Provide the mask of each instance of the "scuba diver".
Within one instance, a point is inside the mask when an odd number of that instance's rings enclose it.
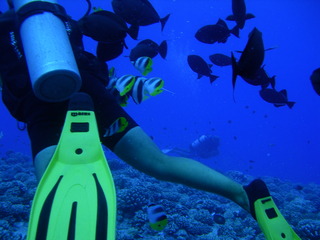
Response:
[[[240,184],[218,172],[190,158],[169,156],[163,153],[155,144],[149,136],[125,111],[106,87],[108,83],[108,67],[106,63],[84,49],[81,30],[77,22],[69,17],[62,6],[52,2],[29,2],[22,6],[17,6],[19,1],[9,1],[9,10],[0,14],[0,71],[2,82],[2,100],[13,117],[19,121],[27,124],[27,129],[31,144],[36,176],[40,181],[47,168],[51,168],[50,159],[64,156],[64,152],[59,152],[63,148],[57,148],[61,136],[70,97],[76,92],[84,93],[90,96],[94,105],[100,142],[114,152],[118,157],[138,170],[163,181],[168,181],[183,184],[190,187],[220,195],[234,202],[251,214],[258,222],[261,228],[283,236],[295,235],[293,231],[286,222],[274,204],[266,184],[258,178],[244,187]],[[70,218],[70,223],[66,224],[68,234],[72,234],[80,214],[73,214]],[[89,191],[93,188],[101,189],[106,182],[101,181],[92,185],[88,184],[82,191]],[[54,193],[58,194],[59,188],[55,186],[48,193],[44,204],[46,208]],[[276,226],[282,225],[281,232],[275,230],[271,221],[277,219]],[[104,224],[92,219],[87,219],[87,223],[99,225]],[[267,202],[268,209],[272,209],[270,216],[265,214],[264,207]],[[56,168],[57,184],[62,181],[59,172],[59,168]],[[70,66],[61,69],[60,65],[48,66],[48,64],[60,64]],[[191,147],[195,152],[199,153],[195,142]],[[55,22],[56,27],[50,29],[50,21]],[[79,123],[79,132],[87,125]],[[56,217],[64,219],[67,211]],[[49,27],[47,36],[43,36],[44,29]],[[43,212],[43,219],[52,217]],[[59,59],[52,62],[52,54]],[[42,20],[48,15],[49,23]],[[76,154],[81,154],[80,150],[76,148]],[[31,21],[39,17],[41,21]],[[82,231],[80,225],[76,231]],[[61,29],[63,24],[65,36]],[[67,45],[70,41],[71,51]],[[89,201],[85,198],[78,201]],[[64,236],[58,239],[68,238]],[[93,204],[92,208],[98,207]],[[65,164],[63,160],[60,165]],[[85,230],[81,233],[86,234]]]
[[[185,157],[192,158],[208,158],[219,155],[219,151],[218,148],[220,144],[220,140],[217,136],[207,135],[201,135],[200,137],[196,139],[189,145],[189,149],[186,149],[175,147],[167,149],[162,149],[162,153],[163,152],[167,154],[172,154]]]

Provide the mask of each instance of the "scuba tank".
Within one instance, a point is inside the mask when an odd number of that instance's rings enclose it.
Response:
[[[79,72],[66,29],[64,22],[67,21],[67,16],[63,7],[57,4],[55,0],[38,1],[30,0],[13,0],[14,8],[17,14],[20,25],[20,34],[27,63],[32,86],[35,94],[39,99],[49,102],[57,102],[66,100],[74,93],[80,89],[82,81]]]

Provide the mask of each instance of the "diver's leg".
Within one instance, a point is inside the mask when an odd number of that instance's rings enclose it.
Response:
[[[168,156],[161,152],[161,151],[144,131],[140,127],[136,127],[127,132],[115,146],[114,151],[119,157],[137,169],[158,179],[168,181],[184,184],[191,187],[203,190],[223,196],[233,201],[249,212],[250,209],[247,194],[241,185],[220,173],[198,162],[188,158]]]
[[[38,180],[39,182],[49,163],[52,158],[56,148],[56,145],[54,145],[46,148],[45,148],[38,153],[37,154],[34,159],[35,173]]]

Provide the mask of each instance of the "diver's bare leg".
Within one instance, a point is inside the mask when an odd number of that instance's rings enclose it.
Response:
[[[35,172],[36,176],[39,182],[49,163],[52,158],[56,148],[56,145],[52,145],[54,146],[50,146],[42,150],[36,155],[34,160]]]
[[[161,151],[144,131],[139,127],[135,127],[128,132],[116,145],[114,151],[119,157],[137,169],[158,179],[168,181],[179,183],[195,188],[220,195],[233,201],[246,210],[249,211],[249,204],[247,195],[242,186],[229,178],[218,172],[194,160],[188,158],[168,156],[161,152]]]

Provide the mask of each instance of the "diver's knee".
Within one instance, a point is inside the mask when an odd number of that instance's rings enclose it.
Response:
[[[156,162],[155,160],[153,167],[153,170],[151,174],[154,177],[158,180],[165,181],[171,181],[170,172],[170,166],[171,156],[169,156],[165,154],[161,154],[158,158]]]
[[[35,173],[38,180],[40,180],[46,169],[50,161],[51,160],[56,148],[56,145],[53,145],[42,150],[36,155],[34,161],[35,169]]]

